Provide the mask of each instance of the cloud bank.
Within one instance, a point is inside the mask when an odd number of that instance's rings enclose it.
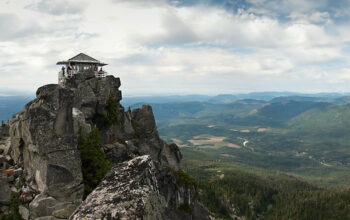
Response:
[[[70,58],[81,51],[110,64],[106,68],[109,73],[121,78],[125,95],[175,94],[210,94],[261,91],[338,92],[349,92],[350,73],[349,56],[350,23],[349,16],[350,6],[348,1],[319,0],[315,1],[288,0],[194,1],[135,0],[129,1],[118,0],[82,1],[56,0],[40,0],[30,1],[13,0],[0,2],[0,60],[0,87],[29,90],[33,91],[40,85],[57,82],[57,72],[60,68],[55,65],[56,61]]]

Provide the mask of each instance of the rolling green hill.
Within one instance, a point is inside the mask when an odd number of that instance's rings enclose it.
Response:
[[[156,118],[159,123],[176,119],[177,120],[188,120],[192,121],[195,120],[203,122],[214,123],[235,124],[245,126],[284,126],[287,121],[292,118],[297,116],[302,113],[314,108],[317,108],[332,105],[329,103],[323,102],[301,101],[288,101],[274,102],[270,103],[265,101],[250,99],[244,99],[228,104],[215,104],[204,102],[192,102],[151,104]],[[134,108],[139,106],[142,104],[137,104],[132,106]]]
[[[318,108],[331,105],[328,103],[323,102],[301,101],[283,101],[279,102],[274,102],[261,108],[257,111],[257,115],[265,118],[268,120],[275,121],[273,122],[280,123],[286,121],[292,118],[297,116],[302,113],[314,108]]]
[[[316,108],[299,115],[288,122],[289,127],[297,132],[310,134],[317,135],[326,135],[330,137],[339,137],[348,136],[350,133],[350,105],[343,105],[341,106],[327,106]]]
[[[314,183],[324,186],[341,186],[350,185],[350,127],[350,105],[333,105],[329,103],[306,101],[285,101],[269,103],[264,101],[254,100],[241,100],[231,104],[219,105],[201,105],[201,109],[181,117],[173,118],[168,117],[164,107],[160,120],[157,114],[159,106],[155,106],[155,116],[159,124],[159,131],[162,137],[169,141],[173,141],[182,147],[188,147],[201,154],[201,158],[209,157],[230,163],[238,163],[253,167],[289,173],[291,175],[300,176]],[[166,107],[172,109],[171,104]],[[189,151],[184,151],[185,156]]]

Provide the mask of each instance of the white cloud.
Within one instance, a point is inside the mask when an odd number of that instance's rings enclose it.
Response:
[[[344,25],[340,26],[333,22],[331,13],[322,9],[326,1],[294,1],[284,0],[280,6],[274,1],[250,0],[254,7],[246,9],[239,9],[235,12],[217,6],[199,5],[177,7],[162,0],[156,1],[142,0],[126,1],[104,0],[97,1],[87,0],[83,2],[71,1],[54,1],[38,0],[28,5],[18,0],[14,0],[8,3],[0,3],[0,32],[5,34],[0,35],[0,59],[5,61],[0,64],[0,87],[22,88],[33,90],[43,84],[56,82],[59,67],[55,66],[56,61],[69,58],[80,52],[84,52],[103,61],[110,63],[106,70],[121,77],[124,93],[128,94],[163,93],[212,93],[263,90],[332,90],[338,82],[341,88],[346,88],[342,81],[350,82],[344,67],[335,68],[331,70],[324,69],[328,64],[342,60],[344,64],[349,62],[349,55],[343,51],[350,36]],[[280,8],[291,20],[279,20],[277,12]]]
[[[86,7],[88,2],[87,1],[79,0],[70,1],[66,0],[36,0],[30,4],[26,6],[26,8],[34,10],[36,10],[42,13],[46,13],[54,15],[75,14],[80,14]]]
[[[324,12],[314,11],[316,12],[307,13],[293,12],[288,16],[294,21],[300,23],[322,23],[331,24],[330,14],[328,12]]]

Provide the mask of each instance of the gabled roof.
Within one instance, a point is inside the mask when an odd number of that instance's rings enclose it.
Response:
[[[77,63],[95,64],[97,65],[100,66],[108,65],[104,63],[103,63],[98,60],[95,59],[90,56],[87,55],[83,53],[79,53],[79,54],[73,57],[66,61],[61,61],[57,62],[57,65],[63,65],[68,64],[72,62]]]
[[[74,62],[90,62],[94,63],[94,62],[98,63],[101,62],[83,53],[79,53],[79,54],[69,59],[69,61]]]

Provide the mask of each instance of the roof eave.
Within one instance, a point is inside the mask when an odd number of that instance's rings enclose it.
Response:
[[[68,61],[60,61],[55,64],[57,65],[63,65],[68,63]]]
[[[79,63],[90,64],[94,64],[100,66],[104,66],[109,64],[99,62],[98,60],[98,62],[88,61],[83,61],[79,60],[81,61],[75,60],[75,61],[73,60],[71,61],[60,61],[55,64],[58,65],[65,65],[71,63]]]

